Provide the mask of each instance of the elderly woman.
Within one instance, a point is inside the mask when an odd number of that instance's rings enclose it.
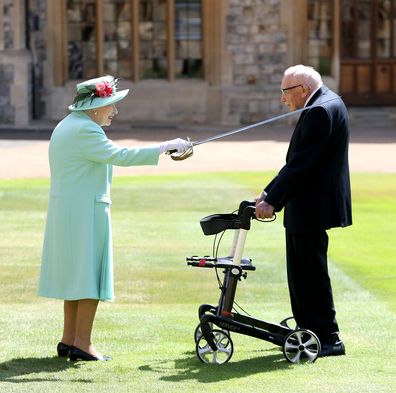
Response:
[[[128,90],[117,91],[118,80],[110,76],[104,76],[77,84],[77,93],[73,104],[69,106],[70,113],[55,128],[49,144],[49,161],[51,173],[51,186],[43,250],[39,289],[39,296],[64,299],[64,321],[63,336],[57,347],[59,357],[70,356],[70,360],[109,360],[110,358],[99,353],[91,343],[92,328],[99,300],[104,301],[112,301],[114,297],[113,290],[113,267],[110,210],[110,189],[112,177],[112,166],[157,165],[160,154],[169,151],[185,152],[188,148],[188,142],[182,139],[175,139],[156,145],[141,147],[120,147],[107,138],[101,126],[109,126],[117,112],[115,104],[128,94]]]

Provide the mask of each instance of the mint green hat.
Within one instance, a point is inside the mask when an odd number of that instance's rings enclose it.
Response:
[[[88,80],[77,84],[77,92],[72,105],[67,108],[71,111],[83,111],[102,107],[113,104],[123,99],[129,93],[129,89],[117,91],[119,80],[110,75],[106,75],[98,78]]]

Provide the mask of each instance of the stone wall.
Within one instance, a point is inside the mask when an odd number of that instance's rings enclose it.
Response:
[[[4,0],[2,14],[3,26],[0,26],[3,30],[3,37],[4,43],[3,41],[2,49],[9,49],[13,48],[13,42],[12,19],[12,8],[14,7],[13,2],[12,0]]]
[[[287,60],[287,33],[283,28],[280,21],[281,9],[281,0],[264,1],[260,0],[229,0],[229,13],[227,17],[227,48],[231,52],[233,60],[233,92],[230,99],[230,116],[242,123],[248,123],[257,121],[274,114],[278,114],[282,107],[279,100],[279,86]]]
[[[11,104],[10,100],[11,86],[14,79],[14,67],[9,64],[0,64],[0,124],[14,124],[15,120],[15,112],[14,108]]]
[[[23,0],[3,0],[0,14],[0,125],[27,126],[33,118],[39,118],[45,115],[45,109],[43,85],[43,66],[46,59],[46,39],[45,34],[46,0],[31,0],[27,3]],[[28,3],[29,10],[24,9]]]
[[[27,17],[27,21],[29,29],[29,41],[28,46],[30,50],[32,61],[32,81],[33,85],[32,104],[32,118],[40,118],[46,115],[45,90],[45,82],[44,69],[47,59],[47,45],[46,28],[45,28],[47,21],[46,4],[46,0],[30,0]]]
[[[13,124],[15,120],[15,111],[10,100],[11,85],[14,78],[14,67],[10,64],[3,64],[5,53],[4,51],[13,47],[12,21],[11,14],[13,5],[11,0],[4,0],[2,10],[0,10],[2,17],[0,20],[2,22],[0,28],[2,31],[2,40],[1,44],[0,72],[0,124]]]
[[[9,50],[0,51],[0,125],[4,125],[27,126],[31,119],[31,105],[30,107],[32,86],[31,79],[31,64],[30,53],[24,49],[15,50],[10,48]]]
[[[25,20],[25,2],[22,0],[3,0],[0,12],[0,94],[0,124],[7,125],[27,126],[29,123],[31,115],[30,108],[32,86],[31,79],[31,59],[29,51],[26,49]]]
[[[279,100],[279,86],[283,72],[287,62],[287,32],[281,21],[281,0],[228,0],[225,22],[225,43],[217,56],[227,57],[226,65],[222,70],[222,75],[227,74],[227,78],[220,78],[214,85],[203,80],[170,82],[166,81],[141,81],[137,85],[127,82],[134,91],[132,106],[121,115],[125,120],[206,123],[214,121],[225,124],[252,123],[279,113],[284,109]],[[2,0],[3,8],[0,12],[0,104],[0,124],[26,125],[34,118],[58,119],[63,114],[74,95],[75,81],[68,81],[65,86],[53,86],[52,74],[47,71],[52,69],[54,60],[49,50],[48,24],[47,9],[49,0]],[[26,22],[27,34],[21,33],[15,21]],[[27,41],[21,42],[26,35]],[[190,94],[193,87],[195,94]],[[27,3],[28,10],[23,9]]]

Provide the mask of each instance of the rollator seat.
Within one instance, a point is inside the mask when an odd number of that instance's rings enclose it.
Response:
[[[254,270],[256,269],[254,265],[253,267],[252,260],[249,258],[242,258],[240,264],[242,270]],[[231,257],[218,257],[217,260],[217,265],[226,265],[220,267],[232,266],[233,264],[233,258]]]
[[[207,216],[201,219],[200,223],[202,230],[205,235],[211,235],[219,233],[225,230],[234,229],[240,229],[240,220],[237,214],[213,214],[213,215]]]

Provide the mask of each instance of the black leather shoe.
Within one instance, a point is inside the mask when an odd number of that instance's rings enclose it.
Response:
[[[342,341],[338,341],[332,344],[322,344],[321,349],[319,356],[321,357],[332,356],[336,356],[345,355],[346,353],[344,344]]]
[[[57,346],[57,352],[59,357],[67,357],[69,355],[70,347],[70,346],[65,344],[61,342],[59,342]]]
[[[69,357],[71,361],[83,360],[84,361],[107,361],[111,360],[111,357],[103,355],[104,356],[98,357],[94,356],[74,346],[71,346],[70,351],[70,355]]]

